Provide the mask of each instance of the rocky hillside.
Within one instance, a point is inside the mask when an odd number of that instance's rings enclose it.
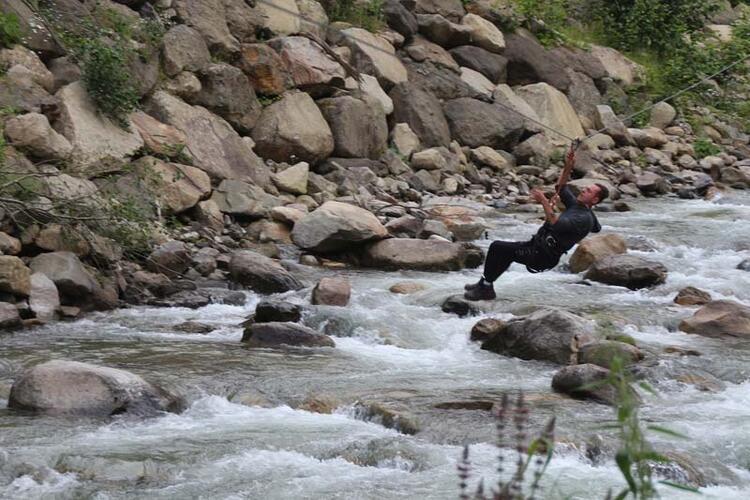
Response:
[[[717,190],[750,185],[749,135],[725,123],[714,121],[697,130],[668,103],[654,106],[644,128],[628,128],[612,105],[645,78],[644,69],[614,49],[598,45],[545,47],[529,30],[516,26],[510,7],[487,0],[391,0],[372,5],[294,0],[120,0],[40,0],[35,10],[22,0],[2,0],[0,95],[3,134],[0,188],[0,327],[8,328],[130,303],[199,306],[214,300],[243,300],[230,292],[220,296],[202,290],[202,284],[230,281],[266,294],[304,286],[275,260],[283,251],[307,265],[330,264],[330,259],[383,268],[447,270],[479,266],[482,253],[468,242],[483,236],[482,207],[525,211],[531,187],[550,187],[558,177],[569,138],[587,138],[577,156],[573,186],[609,183],[614,203],[602,209],[628,210],[629,199],[674,193],[684,198],[714,196]],[[374,31],[340,21],[329,23],[329,16],[346,17]],[[454,203],[453,195],[480,203]]]

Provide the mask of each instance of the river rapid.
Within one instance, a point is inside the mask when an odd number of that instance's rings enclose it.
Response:
[[[0,498],[40,498],[397,499],[457,499],[456,465],[464,444],[471,444],[472,484],[481,476],[489,486],[497,480],[494,421],[489,411],[435,408],[441,402],[498,400],[504,392],[525,391],[531,408],[531,426],[538,429],[550,415],[557,415],[557,449],[543,482],[542,498],[603,499],[609,487],[618,491],[625,485],[611,458],[616,439],[600,427],[614,416],[610,406],[564,398],[551,392],[550,381],[558,367],[548,363],[507,358],[482,350],[467,339],[471,327],[482,317],[510,318],[541,305],[558,306],[629,333],[647,353],[647,378],[658,394],[643,393],[642,420],[684,433],[689,440],[649,434],[656,449],[684,457],[710,482],[700,498],[742,499],[750,498],[750,341],[706,338],[677,331],[677,323],[696,309],[674,305],[675,292],[688,285],[750,305],[750,273],[735,267],[750,255],[750,196],[739,192],[713,202],[660,199],[636,201],[633,212],[598,214],[604,230],[623,234],[636,254],[664,263],[670,271],[666,284],[641,292],[589,282],[560,268],[534,276],[515,264],[497,283],[498,298],[481,317],[460,318],[440,311],[442,301],[479,277],[478,270],[444,273],[394,272],[297,268],[301,277],[311,284],[321,276],[341,274],[352,280],[352,300],[347,308],[312,307],[304,322],[334,336],[337,348],[286,351],[245,349],[240,325],[262,297],[249,292],[246,306],[211,305],[197,310],[144,308],[126,309],[0,336]],[[85,361],[129,370],[186,396],[187,411],[145,419],[125,416],[105,420],[21,415],[6,408],[12,377],[23,368],[53,358]],[[356,401],[380,402],[405,408],[418,419],[421,431],[411,437],[360,416]],[[489,216],[491,239],[524,239],[534,233],[538,223],[533,214],[497,212]],[[178,333],[173,327],[189,319],[218,327],[208,335]],[[312,397],[334,401],[335,410],[328,415],[295,408]],[[387,290],[398,281],[417,281],[429,288],[412,295],[394,295]],[[660,486],[662,498],[699,498],[690,493]],[[300,304],[309,303],[310,289],[279,296]],[[683,356],[664,352],[669,347],[697,350],[701,356]],[[678,381],[685,373],[704,382],[700,387]],[[486,249],[491,240],[477,242]]]

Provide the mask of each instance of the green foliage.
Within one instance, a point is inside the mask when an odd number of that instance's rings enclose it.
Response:
[[[20,42],[21,41],[22,33],[18,17],[13,13],[0,13],[0,46],[5,47],[10,47]]]
[[[78,56],[82,64],[82,71],[83,81],[89,94],[99,110],[111,118],[125,129],[128,125],[127,115],[137,107],[138,101],[138,95],[130,79],[126,64],[127,55],[121,46],[108,44],[106,40],[99,38],[83,41]]]
[[[384,17],[382,10],[383,6],[383,0],[371,0],[367,1],[357,0],[330,0],[323,3],[324,7],[328,15],[331,22],[346,22],[373,32],[383,28],[385,26]]]
[[[707,156],[712,156],[720,153],[721,149],[709,140],[704,138],[701,138],[696,140],[693,144],[694,151],[697,158],[700,159],[704,158]]]

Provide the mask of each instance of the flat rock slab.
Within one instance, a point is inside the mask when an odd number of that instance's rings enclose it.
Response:
[[[180,399],[147,382],[139,376],[123,370],[72,361],[55,360],[37,365],[21,374],[12,385],[8,408],[56,414],[70,414],[107,416],[124,412],[143,414],[149,414],[164,411],[178,411],[183,404]]]
[[[243,336],[242,341],[250,347],[266,348],[284,346],[319,347],[335,347],[335,342],[328,336],[320,333],[308,327],[294,323],[282,322],[271,322],[269,323],[261,323],[249,325],[245,330]]]

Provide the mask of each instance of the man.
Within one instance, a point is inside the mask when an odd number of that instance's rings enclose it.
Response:
[[[608,189],[602,184],[594,184],[582,190],[576,198],[567,184],[575,162],[574,150],[572,146],[566,158],[565,165],[556,186],[556,193],[550,201],[542,191],[535,189],[531,191],[531,197],[543,207],[545,214],[545,223],[530,241],[520,242],[494,241],[490,246],[486,259],[483,275],[477,283],[466,285],[464,297],[469,300],[491,300],[496,298],[493,283],[514,262],[524,264],[530,272],[540,272],[554,268],[564,254],[591,232],[599,232],[601,227],[591,208],[609,196]],[[566,208],[558,218],[554,213],[553,205],[559,197]]]

